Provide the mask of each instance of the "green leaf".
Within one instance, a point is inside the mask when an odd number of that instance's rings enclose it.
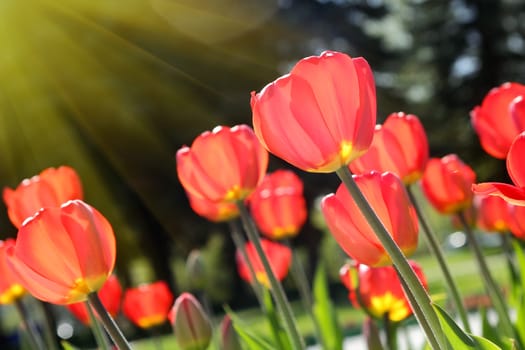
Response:
[[[60,342],[63,349],[66,350],[75,350],[79,349],[75,347],[68,342],[63,340],[63,341]]]
[[[476,349],[475,345],[475,341],[457,325],[454,321],[441,307],[436,304],[432,304],[437,313],[443,331],[446,336],[449,343],[452,347],[455,350],[472,349]]]
[[[262,287],[262,297],[263,301],[264,313],[268,321],[274,337],[276,344],[278,344],[278,348],[284,350],[292,350],[291,344],[291,340],[289,339],[288,335],[282,326],[278,315],[276,311],[274,303],[270,293],[268,289]]]
[[[277,348],[275,346],[267,341],[261,336],[252,331],[249,326],[242,321],[229,307],[225,307],[225,311],[230,317],[233,323],[233,327],[241,339],[243,340],[250,350],[274,350]]]
[[[481,308],[479,312],[480,312],[480,315],[482,323],[482,336],[496,343],[500,343],[501,339],[494,325],[490,324],[490,323],[487,316],[487,312],[485,308]]]
[[[525,341],[525,295],[524,293],[525,291],[521,290],[519,297],[519,302],[516,308],[517,313],[516,320],[515,328],[518,334],[518,338],[519,336],[522,341]]]
[[[441,326],[450,345],[453,350],[470,350],[474,349],[479,350],[502,350],[501,348],[487,339],[471,335],[463,331],[455,322],[440,306],[433,304],[433,306],[437,313]]]
[[[313,312],[320,329],[322,338],[324,345],[327,349],[342,349],[343,339],[341,331],[337,321],[337,318],[334,306],[330,298],[326,272],[324,265],[324,263],[320,262],[317,267],[314,279],[313,290],[314,305],[313,306]]]
[[[520,279],[518,288],[522,290],[525,285],[525,254],[523,253],[523,249],[520,244],[517,240],[513,240],[512,243],[517,262],[519,266],[520,274]]]
[[[498,346],[489,340],[485,338],[477,336],[471,335],[472,339],[473,339],[475,344],[475,348],[481,350],[502,350],[502,348]]]

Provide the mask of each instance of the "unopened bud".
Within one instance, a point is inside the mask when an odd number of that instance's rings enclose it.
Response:
[[[242,350],[242,348],[239,341],[238,336],[233,326],[231,318],[227,315],[225,315],[221,323],[220,329],[221,343],[223,350]]]
[[[170,318],[178,345],[181,350],[205,350],[209,345],[212,335],[212,330],[211,323],[200,304],[194,296],[188,293],[182,293],[176,300],[170,314]]]

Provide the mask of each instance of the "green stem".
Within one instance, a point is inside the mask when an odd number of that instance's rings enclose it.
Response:
[[[19,313],[21,320],[23,329],[28,336],[28,340],[32,349],[45,350],[41,339],[38,333],[33,324],[29,319],[29,315],[25,306],[22,302],[21,298],[17,298],[14,303],[16,308]]]
[[[406,284],[408,290],[412,293],[417,304],[421,309],[422,315],[415,314],[419,323],[424,332],[429,343],[433,349],[445,349],[446,347],[441,345],[444,340],[443,333],[437,316],[431,304],[431,300],[403,253],[394,241],[368,202],[355,182],[348,167],[345,166],[336,171],[362,213],[365,217],[392,260],[401,278]]]
[[[228,222],[232,239],[236,248],[241,254],[248,267],[250,275],[252,281],[251,285],[258,300],[260,305],[264,310],[264,303],[262,297],[263,292],[262,287],[258,281],[254,268],[247,254],[245,245],[245,241],[236,222],[231,220]]]
[[[109,350],[110,348],[109,341],[104,330],[97,319],[90,304],[86,300],[85,305],[88,312],[90,323],[90,327],[92,331],[96,341],[97,345],[103,350]]]
[[[387,350],[397,350],[397,325],[391,321],[389,317],[389,313],[388,312],[383,315],[383,324],[385,332],[386,338],[386,345]]]
[[[505,335],[518,341],[518,337],[517,337],[508,313],[508,309],[501,295],[501,292],[494,281],[480,247],[466,219],[464,212],[459,212],[458,216],[464,228],[468,242],[474,254],[488,293],[494,307],[498,315],[499,323]]]
[[[451,296],[462,323],[466,332],[470,333],[471,331],[466,311],[464,306],[456,284],[445,260],[444,255],[435,235],[432,231],[421,208],[418,204],[417,200],[410,186],[407,186],[407,191],[411,201],[414,206],[426,239],[429,249],[435,257],[442,272],[445,279],[445,284],[448,288],[450,296]]]
[[[45,340],[47,345],[50,350],[57,350],[59,349],[56,338],[56,325],[51,308],[51,304],[38,300],[37,301],[41,308],[44,316],[44,332]]]
[[[96,292],[88,295],[88,299],[87,300],[99,317],[106,330],[112,339],[115,345],[121,350],[132,350],[130,345],[113,319],[109,314],[103,305],[98,296]]]
[[[242,201],[238,201],[237,203],[245,231],[249,239],[253,244],[266,273],[270,283],[272,293],[275,299],[276,305],[284,320],[286,330],[290,337],[292,345],[294,349],[304,349],[305,346],[296,326],[290,305],[287,299],[281,284],[277,279],[271,268],[271,267],[262,247],[257,229],[251,218],[245,205]]]
[[[325,349],[326,345],[322,336],[321,328],[317,319],[314,314],[313,309],[313,299],[311,291],[309,282],[302,264],[297,254],[295,249],[292,249],[291,244],[289,239],[287,239],[283,242],[292,250],[292,263],[291,267],[293,276],[298,288],[301,298],[304,307],[312,320],[314,327],[317,339],[322,348]]]

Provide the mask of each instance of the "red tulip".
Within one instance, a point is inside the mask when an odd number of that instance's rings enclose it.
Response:
[[[523,95],[521,95],[512,100],[510,107],[509,107],[512,119],[516,126],[518,130],[525,130],[525,99]]]
[[[7,239],[4,241],[0,241],[0,304],[10,304],[14,302],[23,296],[26,292],[24,288],[20,283],[15,275],[11,272],[11,268],[8,266],[7,260],[7,256],[6,251],[16,244],[14,239]]]
[[[303,184],[301,180],[294,172],[287,170],[279,170],[271,174],[266,175],[262,182],[255,191],[249,198],[250,209],[254,220],[261,231],[268,238],[277,240],[296,236],[306,220],[307,216],[306,202],[303,193]]]
[[[352,58],[345,54],[326,50],[319,56],[306,57],[297,63],[290,73],[269,84],[259,93],[252,92],[251,103],[254,129],[259,139],[270,152],[299,168],[311,172],[333,172],[348,164],[367,150],[372,140],[374,127],[376,120],[376,100],[375,87],[372,72],[367,62],[362,58]]]
[[[120,309],[120,305],[122,293],[122,288],[118,279],[115,275],[110,275],[98,293],[100,299],[105,308],[113,318],[116,316]],[[84,324],[86,325],[90,325],[90,319],[86,304],[85,302],[80,302],[67,305],[66,306],[72,314]]]
[[[502,159],[506,158],[510,146],[515,137],[523,130],[522,127],[525,122],[525,120],[515,120],[511,114],[510,105],[515,98],[521,95],[525,95],[525,85],[517,83],[506,83],[489,91],[483,100],[481,106],[476,106],[471,112],[471,121],[474,128],[480,139],[481,145],[485,151],[493,157]]]
[[[282,280],[287,276],[292,260],[292,253],[290,248],[282,244],[270,241],[262,238],[261,243],[264,252],[270,264],[272,271],[278,280]],[[244,246],[249,260],[254,269],[258,282],[270,289],[269,281],[264,268],[252,243],[249,242]],[[236,259],[238,271],[241,278],[249,283],[253,282],[252,281],[249,268],[240,251],[236,251]]]
[[[216,222],[222,222],[231,220],[239,216],[239,211],[236,203],[230,202],[212,202],[206,199],[197,197],[187,192],[187,194],[191,208],[199,215],[211,221]]]
[[[473,198],[472,185],[475,181],[476,175],[472,169],[467,165],[455,154],[451,154],[441,158],[433,158],[429,160],[421,182],[423,191],[429,202],[440,212],[444,214],[457,213],[471,206]]]
[[[400,112],[389,115],[383,125],[376,126],[373,140],[371,146],[365,154],[354,161],[350,164],[350,168],[354,174],[359,174],[375,170],[381,172],[389,171],[397,175],[407,185],[413,183],[422,177],[425,167],[429,157],[429,148],[426,133],[420,121],[415,115]]]
[[[13,225],[19,228],[26,218],[33,216],[41,207],[58,207],[62,204],[70,200],[79,199],[83,199],[83,195],[81,182],[75,170],[67,166],[63,166],[56,168],[48,168],[32,178],[23,180],[15,190],[5,187],[3,193],[3,198],[8,210],[8,215]]]
[[[88,295],[99,290],[112,272],[115,263],[116,253],[116,245],[114,233],[108,221],[94,208],[79,200],[75,200],[64,203],[61,207],[51,207],[43,208],[31,218],[25,221],[19,230],[16,245],[7,250],[8,262],[20,282],[32,295],[41,300],[56,304],[68,304],[86,300]]]
[[[350,299],[356,307],[362,307],[366,309],[367,313],[376,318],[382,319],[386,313],[392,322],[398,322],[404,320],[412,314],[412,310],[403,290],[401,283],[394,267],[390,266],[380,267],[370,267],[359,263],[357,267],[352,267],[346,266],[341,269],[340,273],[343,283],[350,291]],[[425,289],[428,289],[426,279],[419,265],[413,261],[409,261],[410,265],[423,285]],[[357,284],[352,279],[352,269],[357,269]]]
[[[483,195],[497,196],[502,198],[513,205],[525,206],[525,162],[523,162],[523,155],[525,151],[525,132],[522,132],[513,142],[508,153],[506,164],[508,173],[515,186],[509,184],[493,182],[482,183],[473,185],[472,189],[476,194]]]
[[[417,248],[418,238],[418,223],[415,210],[409,199],[404,185],[396,175],[388,172],[382,174],[375,172],[353,176],[358,186],[396,243],[405,254],[409,255]],[[341,184],[336,193],[324,197],[321,203],[321,208],[329,229],[338,243],[347,254],[360,263],[376,267],[392,264],[390,257],[365,218],[353,200],[345,186]]]
[[[196,138],[191,147],[185,146],[178,150],[176,157],[178,176],[185,190],[193,196],[213,202],[233,202],[245,199],[261,181],[266,171],[268,160],[268,154],[257,139],[251,128],[246,125],[239,125],[231,128],[219,126],[210,132],[206,131]]]
[[[211,323],[197,299],[188,293],[183,293],[177,298],[170,313],[170,321],[172,324],[178,346],[182,350],[203,350],[207,349],[212,337],[212,328]]]
[[[509,219],[508,223],[510,232],[517,238],[521,240],[525,240],[525,206],[517,206],[509,204]]]
[[[509,204],[501,198],[493,196],[481,197],[477,195],[474,199],[474,204],[477,210],[476,221],[477,227],[488,232],[505,232],[509,230],[510,210]]]
[[[168,320],[168,317],[174,298],[166,282],[162,281],[158,281],[153,283],[141,285],[135,288],[130,288],[125,291],[123,303],[123,313],[137,326],[144,329],[160,325]]]

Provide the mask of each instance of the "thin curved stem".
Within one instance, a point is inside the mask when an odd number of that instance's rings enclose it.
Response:
[[[15,300],[14,304],[16,308],[19,313],[22,323],[23,329],[25,330],[32,349],[44,350],[44,346],[40,337],[32,322],[30,321],[28,312],[25,306],[20,298]]]
[[[391,321],[389,317],[389,313],[388,312],[383,315],[383,326],[385,331],[386,339],[386,345],[387,350],[397,350],[397,324]]]
[[[509,316],[508,309],[501,295],[501,292],[494,281],[480,247],[471,229],[465,216],[464,212],[459,212],[458,216],[464,228],[468,242],[476,258],[480,272],[485,283],[486,288],[495,310],[498,315],[498,319],[502,329],[506,336],[515,339],[519,342],[519,338],[517,336]]]
[[[90,326],[92,330],[95,340],[98,346],[103,350],[109,350],[110,346],[109,341],[103,328],[96,317],[90,304],[86,300],[85,305],[88,312],[90,322]]]
[[[435,257],[442,272],[445,279],[445,284],[448,289],[453,302],[466,332],[470,333],[471,331],[466,311],[464,306],[456,284],[449,269],[440,246],[435,235],[432,231],[420,206],[419,206],[411,187],[407,185],[407,191],[410,199],[416,210],[417,215],[427,242],[429,249]]]
[[[290,305],[287,299],[281,284],[277,279],[271,268],[271,267],[262,247],[257,228],[255,226],[245,205],[242,201],[238,201],[237,203],[245,231],[249,239],[254,246],[270,283],[271,288],[271,292],[275,299],[276,305],[284,320],[284,325],[291,339],[292,347],[295,349],[304,349],[305,346],[296,326]]]
[[[231,220],[228,223],[233,242],[236,247],[239,251],[244,260],[247,264],[251,279],[252,282],[251,285],[258,300],[261,307],[264,309],[264,303],[262,297],[263,290],[261,286],[256,277],[256,274],[253,266],[247,254],[245,246],[245,240],[243,236],[240,231],[240,229],[235,221]]]
[[[56,332],[56,323],[54,319],[50,304],[40,300],[37,301],[41,308],[44,316],[44,334],[45,340],[47,345],[50,350],[58,350],[59,348],[57,343]]]
[[[98,315],[105,328],[115,344],[120,350],[132,350],[130,345],[113,319],[109,314],[98,297],[97,293],[90,293],[87,300],[94,310]]]
[[[309,282],[302,264],[297,254],[295,249],[292,249],[291,243],[289,239],[287,239],[283,242],[292,250],[292,263],[291,267],[292,271],[292,275],[297,285],[304,307],[312,320],[317,339],[322,348],[326,348],[326,345],[324,341],[319,323],[313,312],[313,299],[311,290]]]
[[[414,300],[421,309],[422,315],[415,314],[419,323],[424,332],[429,343],[433,349],[445,349],[444,341],[444,336],[437,316],[431,304],[431,300],[403,253],[394,241],[368,202],[355,182],[348,167],[345,166],[336,171],[336,172],[348,190],[357,205],[374,231],[376,235],[389,255],[401,278],[406,284],[407,289],[413,294]]]

